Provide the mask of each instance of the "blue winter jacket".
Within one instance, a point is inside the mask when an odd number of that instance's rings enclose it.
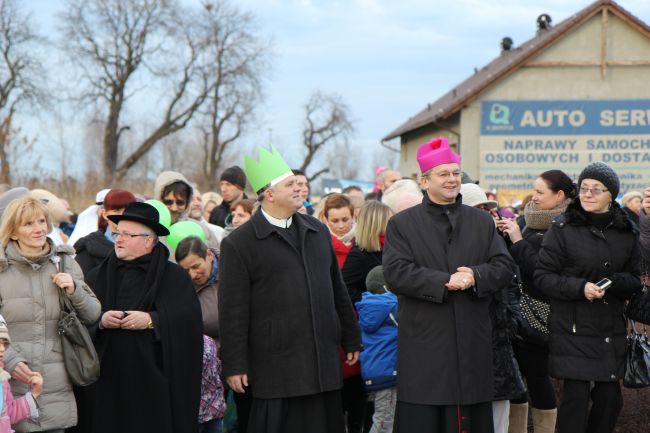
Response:
[[[395,294],[389,292],[381,294],[373,294],[369,292],[363,292],[361,301],[355,304],[358,310],[364,348],[360,356],[361,371],[365,386],[368,391],[375,391],[396,386],[397,345],[397,298]]]

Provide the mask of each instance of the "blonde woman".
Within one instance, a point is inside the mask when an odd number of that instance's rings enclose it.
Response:
[[[362,207],[356,224],[355,235],[356,244],[349,253],[342,269],[342,275],[353,303],[360,301],[362,292],[366,291],[365,279],[371,269],[382,264],[382,255],[386,226],[393,213],[388,206],[380,202],[372,200],[365,203]]]
[[[75,250],[65,245],[56,246],[46,235],[52,230],[51,217],[45,205],[38,199],[28,196],[11,201],[5,210],[0,227],[0,297],[2,301],[0,312],[5,318],[12,336],[12,344],[4,354],[5,368],[12,376],[12,389],[20,396],[29,390],[28,381],[35,371],[41,372],[44,379],[44,390],[38,401],[40,414],[38,422],[26,420],[13,427],[19,432],[32,431],[60,432],[77,424],[77,411],[71,383],[65,369],[57,325],[60,316],[59,293],[62,288],[73,305],[80,320],[87,325],[93,323],[98,319],[101,308],[100,303],[83,280],[81,269],[72,256]]]

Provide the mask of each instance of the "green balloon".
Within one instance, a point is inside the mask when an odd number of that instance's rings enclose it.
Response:
[[[171,225],[171,215],[167,207],[160,201],[151,199],[144,202],[150,205],[155,208],[156,208],[159,214],[159,223],[169,229]]]
[[[197,222],[185,220],[186,221],[180,221],[174,224],[169,228],[170,232],[166,239],[168,246],[175,250],[180,241],[189,236],[198,236],[202,241],[206,241],[206,235],[201,226]]]

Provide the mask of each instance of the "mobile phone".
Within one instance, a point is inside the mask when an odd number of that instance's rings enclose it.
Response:
[[[597,286],[603,290],[606,290],[611,287],[612,283],[612,281],[611,280],[607,278],[604,278],[602,279],[596,283]]]

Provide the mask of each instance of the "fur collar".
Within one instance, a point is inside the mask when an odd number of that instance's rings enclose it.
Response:
[[[591,225],[584,209],[581,205],[579,198],[576,197],[567,207],[566,212],[560,217],[556,219],[556,221],[565,223],[570,225],[583,226]],[[613,217],[613,227],[622,231],[634,231],[634,227],[627,215],[616,201],[612,201],[611,210]]]

